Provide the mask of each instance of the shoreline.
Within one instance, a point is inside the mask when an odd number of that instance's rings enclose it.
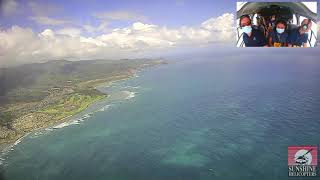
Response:
[[[55,127],[68,122],[72,121],[72,118],[86,111],[89,107],[94,105],[110,97],[109,96],[109,95],[103,92],[98,89],[100,87],[108,87],[112,85],[114,83],[132,79],[133,78],[137,77],[137,73],[142,72],[139,70],[134,73],[131,73],[126,75],[125,74],[123,78],[100,83],[93,87],[93,89],[97,90],[105,95],[105,97],[96,101],[95,101],[90,104],[84,109],[81,111],[71,115],[64,117],[56,122],[51,123],[53,124],[48,124],[47,126],[34,129],[29,132],[28,132],[14,140],[2,143],[0,143],[0,165],[2,165],[2,161],[3,157],[4,156],[8,153],[26,137],[29,135],[38,131],[49,129],[49,128],[54,129],[60,129],[58,128],[53,128]]]
[[[41,130],[48,131],[56,130],[52,127],[60,125],[64,123],[71,122],[73,118],[89,109],[92,105],[93,106],[106,99],[109,98],[109,95],[99,90],[99,87],[109,87],[113,85],[115,83],[132,79],[132,78],[136,78],[140,77],[138,74],[145,70],[149,68],[156,67],[160,65],[167,64],[167,62],[162,60],[154,64],[151,64],[147,65],[143,64],[142,66],[128,70],[129,71],[125,74],[119,75],[102,79],[98,79],[92,80],[90,81],[106,81],[104,82],[96,82],[98,83],[94,85],[90,88],[96,90],[105,95],[105,97],[91,103],[84,109],[79,112],[62,118],[55,122],[49,123],[43,127],[33,129],[14,140],[6,142],[0,143],[0,169],[4,163],[7,155],[11,152],[13,148],[21,142],[29,135],[38,131],[40,132]],[[97,109],[89,113],[84,114],[85,118],[79,118],[82,120],[88,118],[89,114],[100,111],[101,110]],[[112,80],[108,78],[117,78]],[[65,126],[61,127],[64,128]],[[58,129],[60,128],[55,128]]]

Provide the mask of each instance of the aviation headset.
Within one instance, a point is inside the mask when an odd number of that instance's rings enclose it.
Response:
[[[252,24],[252,23],[251,19],[249,15],[243,15],[240,17],[239,26],[241,28],[242,28],[241,25],[241,20],[244,18],[248,18],[250,20],[250,24]]]

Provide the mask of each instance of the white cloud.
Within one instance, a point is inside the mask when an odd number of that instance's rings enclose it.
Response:
[[[185,48],[194,48],[207,46],[211,43],[233,43],[235,35],[233,24],[234,20],[232,14],[225,14],[219,17],[209,19],[198,26],[192,27],[185,26],[178,28],[172,28],[139,22],[135,22],[131,26],[124,28],[117,28],[98,36],[92,37],[86,37],[81,35],[81,30],[76,28],[69,27],[58,30],[46,29],[40,33],[34,33],[31,29],[14,26],[5,30],[0,30],[0,65],[11,63],[25,63],[43,60],[60,59],[95,59],[110,58],[114,59],[140,57],[153,52],[165,52],[169,50]]]
[[[88,24],[84,25],[83,24],[83,29],[88,32],[90,33],[99,32],[106,32],[107,30],[108,23],[107,22],[103,22],[98,26],[96,27]]]
[[[81,29],[69,27],[65,28],[64,28],[57,30],[57,34],[63,35],[67,35],[73,37],[79,37],[81,33]]]
[[[125,11],[114,11],[110,12],[105,12],[93,14],[95,15],[93,16],[99,19],[106,20],[116,20],[133,21],[147,21],[147,17],[143,15],[141,15],[135,12]]]
[[[151,31],[156,28],[158,27],[156,25],[144,24],[140,22],[136,22],[138,23],[135,23],[132,25],[132,29],[135,30],[139,31],[143,31],[148,32],[146,31]]]
[[[52,39],[55,38],[55,33],[50,29],[45,29],[44,31],[39,34],[39,36],[40,36],[44,38]]]
[[[2,0],[2,3],[0,0],[0,11],[2,15],[7,16],[15,14],[17,12],[18,4],[15,0]]]
[[[231,27],[233,26],[234,22],[234,18],[233,14],[231,14],[225,13],[227,14],[223,14],[223,15],[216,18],[211,18],[201,24],[203,28],[210,30],[218,31],[223,30],[227,30]]]
[[[97,29],[93,26],[88,24],[84,25],[83,24],[83,29],[88,32],[91,33],[95,32],[96,30]]]

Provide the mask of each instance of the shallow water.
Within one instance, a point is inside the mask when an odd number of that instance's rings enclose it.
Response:
[[[8,179],[49,179],[72,179],[149,180],[246,179],[295,179],[287,177],[287,147],[291,145],[318,145],[320,141],[320,109],[320,61],[311,59],[265,60],[216,60],[212,58],[201,58],[194,60],[177,61],[168,65],[148,69],[140,73],[140,77],[114,84],[110,87],[100,89],[113,95],[99,106],[98,110],[81,123],[54,130],[35,137],[27,137],[8,154],[5,160],[5,174]],[[133,98],[128,99],[124,98],[123,91],[137,92]]]

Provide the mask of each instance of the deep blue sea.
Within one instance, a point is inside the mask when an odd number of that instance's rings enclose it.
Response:
[[[139,73],[139,77],[115,83],[110,87],[100,87],[102,91],[109,93],[111,97],[93,106],[86,112],[79,115],[82,119],[62,128],[60,126],[29,135],[4,157],[5,178],[11,180],[205,180],[221,179],[232,180],[272,180],[297,179],[288,177],[287,148],[292,145],[320,145],[320,60],[315,56],[308,56],[301,58],[284,54],[276,58],[271,58],[267,52],[262,58],[251,58],[255,55],[240,58],[237,54],[222,56],[187,57],[170,60],[170,64],[149,68]]]

